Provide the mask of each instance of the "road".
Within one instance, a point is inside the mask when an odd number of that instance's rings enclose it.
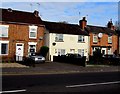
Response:
[[[21,75],[3,76],[2,79],[2,85],[3,93],[8,92],[17,92],[21,93],[32,92],[47,92],[45,93],[54,92],[105,92],[120,92],[119,87],[120,89],[120,72],[98,72],[94,73],[83,73],[65,74],[58,74],[40,75]]]

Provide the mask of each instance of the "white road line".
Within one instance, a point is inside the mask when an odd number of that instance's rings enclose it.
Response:
[[[19,92],[23,92],[27,90],[25,89],[21,89],[23,90],[17,90],[5,91],[0,92],[1,93],[10,93]]]
[[[67,88],[80,87],[90,86],[99,85],[104,85],[111,84],[115,84],[120,83],[120,81],[116,81],[114,82],[110,82],[98,83],[85,84],[77,85],[72,85],[66,86]]]

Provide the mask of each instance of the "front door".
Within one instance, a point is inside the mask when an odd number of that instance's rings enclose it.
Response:
[[[16,61],[23,61],[24,48],[24,44],[22,43],[16,43]]]

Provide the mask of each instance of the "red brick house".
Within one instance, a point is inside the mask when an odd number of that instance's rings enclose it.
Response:
[[[119,49],[117,49],[118,47],[118,37],[116,31],[115,33],[115,29],[113,25],[112,21],[109,21],[107,25],[107,27],[95,26],[87,25],[87,19],[86,21],[85,16],[81,21],[80,19],[80,24],[81,28],[87,30],[85,31],[89,32],[90,39],[89,42],[90,42],[89,44],[90,48],[89,46],[89,51],[90,55],[93,55],[93,52],[97,49],[101,49],[101,52],[104,54],[112,54]]]
[[[44,40],[43,42],[44,30],[44,26],[40,17],[39,18],[39,13],[38,11],[30,12],[26,12],[20,11],[9,9],[0,9],[0,13],[2,13],[2,15],[0,15],[0,18],[3,18],[1,19],[0,20],[0,58],[1,56],[3,61],[7,60],[16,60],[20,61],[24,58],[23,57],[28,55],[32,53],[30,52],[35,52],[39,51],[40,47],[43,46]],[[19,58],[17,57],[18,55],[19,57]]]

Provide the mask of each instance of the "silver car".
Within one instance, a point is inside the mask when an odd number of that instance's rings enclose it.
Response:
[[[44,64],[45,60],[45,57],[44,57],[40,55],[31,55],[33,56],[29,56],[29,60],[30,59],[36,63],[40,63],[43,62]]]

